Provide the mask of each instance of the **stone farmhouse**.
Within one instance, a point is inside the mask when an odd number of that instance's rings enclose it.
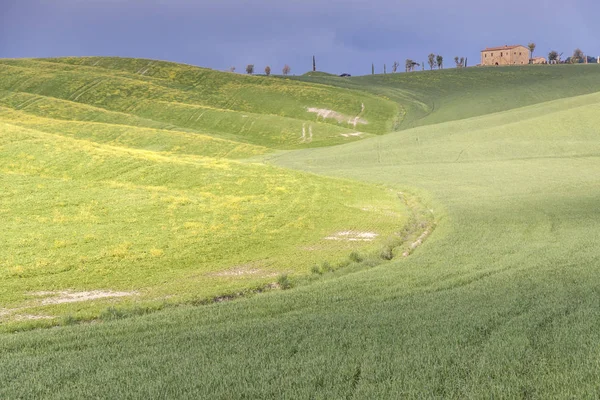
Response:
[[[510,46],[506,45],[501,47],[487,48],[481,51],[481,66],[522,65],[529,64],[530,58],[530,52],[527,47],[520,45],[516,45]]]

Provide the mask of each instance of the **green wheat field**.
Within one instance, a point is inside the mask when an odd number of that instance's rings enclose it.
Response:
[[[332,399],[421,398],[595,398],[600,396],[600,70],[597,65],[572,65],[476,68],[341,78],[321,73],[289,78],[246,76],[154,60],[91,57],[47,59],[0,59],[0,398],[89,398]]]

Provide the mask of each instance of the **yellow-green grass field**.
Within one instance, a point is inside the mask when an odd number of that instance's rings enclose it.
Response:
[[[344,266],[368,256],[380,262],[393,256],[393,247],[401,245],[419,230],[405,227],[416,222],[406,204],[411,200],[387,188],[299,173],[250,161],[284,148],[314,147],[359,140],[385,132],[401,114],[395,103],[367,93],[314,84],[228,74],[190,66],[149,60],[114,58],[69,58],[36,60],[0,60],[0,166],[2,173],[3,246],[0,255],[2,280],[0,294],[0,329],[14,329],[98,318],[110,306],[148,310],[181,303],[202,302],[281,287],[290,277],[305,276]],[[331,119],[309,108],[334,112]]]
[[[193,131],[252,144],[284,149],[322,146],[343,143],[387,132],[402,118],[401,111],[392,101],[367,93],[336,88],[329,86],[262,77],[247,77],[177,64],[153,62],[149,60],[98,58],[81,59],[15,60],[0,60],[0,105],[40,116],[50,116],[58,119],[103,121],[131,125]]]
[[[596,398],[600,392],[600,253],[597,246],[600,235],[600,67],[572,65],[466,69],[343,79],[319,74],[297,78],[305,85],[356,98],[355,106],[367,95],[382,101],[380,124],[389,128],[338,146],[280,145],[263,139],[251,140],[180,126],[103,103],[83,104],[62,94],[50,102],[50,111],[18,106],[14,96],[51,94],[31,85],[24,94],[5,84],[0,117],[0,216],[8,228],[3,229],[1,301],[17,310],[4,317],[2,328],[8,331],[55,323],[69,326],[0,334],[0,398],[174,398],[259,399],[500,398]],[[148,60],[90,59],[0,61],[18,68],[76,72],[98,70],[124,79],[137,73],[143,82]],[[261,79],[160,63],[151,83],[171,91],[197,86],[204,106],[221,106],[203,86],[218,87],[193,80],[205,74],[251,87]],[[82,293],[97,295],[100,290],[124,296],[57,304],[40,304]],[[275,289],[229,301],[220,301],[267,286]],[[298,82],[270,76],[293,93]],[[77,119],[60,109],[73,103]],[[247,97],[253,113],[260,114],[257,103]],[[349,129],[333,121],[323,122],[336,129]],[[302,113],[284,116],[309,122]],[[290,94],[290,111],[299,98]],[[31,319],[56,315],[55,320]],[[396,110],[387,115],[389,101]]]
[[[264,165],[198,156],[157,152],[97,143],[12,125],[2,120],[0,142],[0,171],[3,183],[1,214],[3,218],[2,247],[0,254],[2,321],[24,320],[60,324],[56,316],[89,320],[114,303],[156,307],[169,303],[205,300],[250,289],[259,289],[276,282],[280,275],[310,275],[312,267],[328,262],[334,267],[347,258],[352,251],[373,252],[395,238],[407,222],[405,204],[396,192],[370,185],[309,175]],[[103,292],[107,299],[92,301],[68,301],[64,292]],[[56,306],[52,298],[65,300]],[[91,128],[99,136],[104,131]],[[65,130],[80,128],[78,124]]]
[[[338,114],[359,108],[360,119],[370,118],[368,126],[376,131],[398,116],[395,104],[370,94],[318,85],[228,74],[178,64],[120,58],[0,60],[0,168],[2,175],[2,248],[0,252],[0,331],[100,318],[111,306],[146,311],[180,303],[199,303],[288,286],[289,278],[319,274],[371,257],[370,264],[392,258],[394,250],[419,232],[408,197],[386,188],[290,171],[250,161],[285,147],[311,147],[363,139],[374,134],[352,130],[347,122],[325,119],[307,111],[308,106],[335,109]],[[152,65],[138,74],[138,66]]]

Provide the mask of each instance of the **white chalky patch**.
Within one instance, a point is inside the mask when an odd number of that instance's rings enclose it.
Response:
[[[417,240],[410,245],[409,250],[408,250],[403,253],[403,257],[408,257],[411,253],[411,252],[417,248],[422,245],[425,240],[429,235],[431,230],[427,229],[421,234]]]
[[[58,292],[40,292],[32,293],[33,296],[40,297],[47,297],[42,300],[41,305],[47,305],[69,303],[80,302],[108,298],[114,298],[132,296],[137,294],[137,292],[123,292],[101,291],[87,291],[81,292],[62,291]]]
[[[250,268],[242,266],[237,268],[236,268],[224,271],[223,271],[213,274],[215,276],[219,276],[223,277],[230,276],[234,276],[255,275],[259,274],[263,271],[256,269]]]
[[[300,143],[308,143],[312,142],[313,136],[312,124],[308,126],[308,136],[307,133],[306,124],[302,124],[302,134],[300,138]]]
[[[316,108],[308,108],[307,110],[308,112],[317,114],[317,116],[326,119],[334,119],[340,123],[346,122],[344,123],[352,124],[355,128],[359,124],[367,125],[368,121],[359,117],[360,116],[352,117],[348,116],[340,113],[333,110]]]
[[[29,321],[38,320],[46,320],[52,319],[56,318],[51,316],[35,315],[28,315],[30,314],[20,315],[21,314],[13,316],[15,317],[12,318],[17,321],[24,321],[31,320]]]
[[[373,232],[367,232],[345,231],[341,231],[343,232],[338,232],[331,236],[323,238],[326,240],[345,241],[372,241],[376,239],[379,235]]]
[[[354,132],[356,133],[342,134],[341,135],[341,136],[346,137],[359,137],[363,135],[363,133],[361,132]]]

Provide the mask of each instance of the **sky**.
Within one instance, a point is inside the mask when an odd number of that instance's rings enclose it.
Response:
[[[75,56],[115,56],[159,59],[224,70],[234,66],[237,72],[243,72],[247,64],[254,64],[256,71],[262,71],[268,64],[276,74],[288,63],[294,74],[303,74],[312,68],[312,55],[316,57],[318,70],[334,73],[370,74],[372,62],[379,74],[386,63],[389,72],[394,61],[399,61],[402,71],[406,58],[425,63],[429,53],[442,54],[446,68],[454,66],[454,56],[467,57],[469,66],[479,63],[481,48],[535,42],[537,47],[534,55],[546,56],[550,50],[556,50],[567,58],[577,46],[590,56],[600,56],[600,28],[597,19],[600,14],[600,3],[596,0],[572,0],[560,2],[553,0],[293,0],[0,0],[0,58]]]

